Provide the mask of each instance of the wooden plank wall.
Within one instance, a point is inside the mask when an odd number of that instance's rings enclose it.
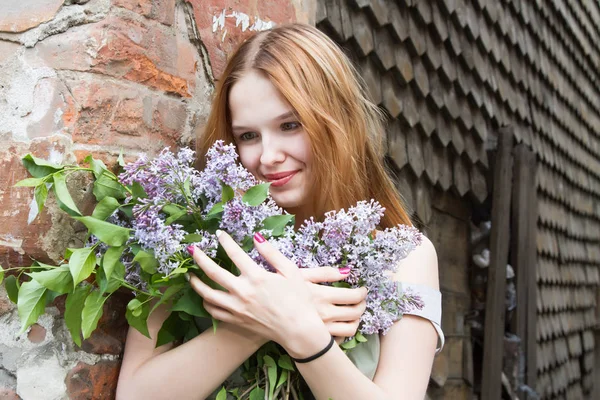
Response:
[[[318,0],[317,26],[345,48],[356,64],[373,100],[387,112],[391,121],[387,134],[387,154],[396,172],[400,189],[413,213],[433,235],[438,235],[439,221],[450,218],[459,201],[468,209],[479,207],[488,196],[487,177],[489,166],[484,144],[503,126],[511,126],[517,143],[523,143],[534,151],[538,164],[536,183],[538,193],[537,278],[537,385],[543,398],[584,398],[592,393],[595,344],[594,329],[597,323],[597,296],[600,280],[600,101],[600,2],[577,0],[532,1],[522,0]],[[455,312],[469,305],[464,293],[454,292],[449,283],[441,290]],[[460,365],[455,361],[463,358],[464,340],[456,339],[461,348],[450,346],[445,350],[449,365]],[[467,273],[451,269],[451,273],[466,277]],[[436,208],[441,200],[448,207]],[[453,256],[442,252],[440,258]]]

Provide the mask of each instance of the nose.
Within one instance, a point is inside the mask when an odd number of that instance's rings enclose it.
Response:
[[[283,139],[266,134],[262,134],[262,151],[260,159],[261,164],[266,165],[272,165],[283,162],[285,159],[285,155]]]

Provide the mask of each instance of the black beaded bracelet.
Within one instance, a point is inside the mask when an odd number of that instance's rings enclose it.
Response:
[[[322,356],[328,352],[331,348],[335,342],[335,340],[333,336],[331,336],[331,339],[327,346],[323,349],[317,353],[311,356],[306,358],[298,359],[291,357],[292,360],[297,363],[307,363],[316,359]]]

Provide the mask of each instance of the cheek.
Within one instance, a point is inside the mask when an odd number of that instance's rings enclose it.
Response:
[[[256,174],[260,159],[260,155],[250,147],[243,147],[238,149],[238,153],[240,157],[240,161],[242,165],[254,175],[256,176]]]

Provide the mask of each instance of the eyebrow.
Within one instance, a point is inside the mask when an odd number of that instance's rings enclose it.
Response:
[[[293,111],[289,111],[285,113],[275,118],[274,117],[274,121],[278,121],[287,119],[291,117],[296,117],[296,113]],[[232,128],[232,130],[239,130],[246,129],[250,129],[250,128],[243,126],[233,125]]]

